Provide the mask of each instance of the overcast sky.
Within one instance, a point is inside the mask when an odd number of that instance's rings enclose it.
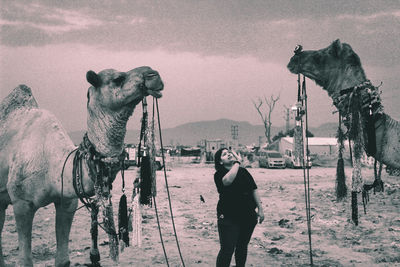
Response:
[[[164,129],[188,122],[225,118],[257,124],[262,123],[251,101],[260,97],[281,95],[273,114],[273,126],[283,126],[284,106],[294,105],[297,94],[297,76],[290,73],[286,67],[296,45],[301,43],[306,50],[324,48],[337,38],[351,45],[360,58],[368,78],[376,85],[382,82],[382,95],[385,111],[395,119],[400,119],[399,97],[400,71],[400,1],[342,0],[328,1],[240,1],[169,0],[151,1],[85,1],[81,0],[15,1],[1,0],[0,80],[1,100],[20,83],[30,86],[40,106],[53,112],[68,131],[86,129],[86,93],[89,86],[85,77],[88,70],[100,71],[110,67],[124,72],[142,65],[147,65],[159,71],[165,83],[164,97],[159,100],[161,122]],[[314,127],[326,122],[337,122],[337,114],[331,115],[335,109],[325,91],[308,79],[309,124]],[[128,127],[139,128],[141,107],[138,107]]]

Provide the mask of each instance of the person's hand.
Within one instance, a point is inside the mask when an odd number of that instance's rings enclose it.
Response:
[[[231,150],[231,153],[233,157],[233,161],[237,161],[241,163],[242,162],[242,158],[233,150]]]
[[[258,208],[258,212],[257,213],[259,224],[261,224],[263,222],[264,218],[264,213],[262,208]]]

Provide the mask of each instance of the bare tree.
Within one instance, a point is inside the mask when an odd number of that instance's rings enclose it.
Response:
[[[263,122],[265,129],[265,135],[267,139],[268,143],[271,143],[271,128],[272,124],[271,119],[271,115],[275,107],[276,102],[279,100],[280,96],[279,94],[275,99],[273,95],[272,94],[269,98],[269,99],[265,96],[264,95],[264,100],[259,97],[257,104],[254,100],[253,102],[254,106],[259,114]],[[264,105],[264,108],[261,107]]]

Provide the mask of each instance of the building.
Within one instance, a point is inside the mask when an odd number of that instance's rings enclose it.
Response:
[[[228,141],[220,139],[212,140],[204,140],[206,139],[202,140],[200,146],[204,147],[206,156],[206,161],[213,161],[215,153],[221,148],[226,148],[236,150],[238,150],[239,147],[238,140],[228,140]]]
[[[338,149],[337,139],[332,137],[308,137],[308,147],[310,155],[314,154],[322,156],[333,156],[337,155]],[[284,137],[278,140],[277,139],[278,144],[277,149],[281,154],[286,154],[287,150],[293,150],[293,137]],[[345,143],[346,151],[348,147],[348,142],[347,145]]]
[[[202,141],[200,145],[201,146],[205,148],[205,152],[215,154],[215,152],[221,148],[226,148],[231,149],[238,150],[239,146],[238,141],[236,140],[228,140],[228,141],[220,139],[215,139],[217,140],[202,140]]]
[[[333,137],[308,137],[308,143],[309,155],[315,159],[315,157],[330,158],[336,160],[338,156],[338,146],[337,139]],[[294,147],[293,142],[293,137],[284,137],[277,140],[268,146],[268,149],[279,151],[283,155],[290,157],[292,156]],[[368,157],[364,152],[361,161],[363,165],[371,167],[374,163],[374,159],[372,157]],[[346,140],[344,144],[343,158],[350,160],[349,142]]]

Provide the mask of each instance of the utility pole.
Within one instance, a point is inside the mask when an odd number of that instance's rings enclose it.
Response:
[[[231,125],[231,134],[233,141],[233,146],[235,150],[238,149],[238,125]]]
[[[286,105],[284,105],[284,118],[286,122],[286,133],[288,133],[290,129],[290,108],[286,107]]]
[[[234,140],[238,140],[238,125],[231,125],[231,131],[232,139]]]
[[[301,106],[298,102],[296,105],[292,107],[292,110],[295,114],[295,124],[293,138],[293,165],[297,167],[303,166],[302,165],[301,160],[303,157],[303,152],[302,154],[303,148],[303,138],[302,133],[301,116],[299,116],[299,111],[301,107]]]

